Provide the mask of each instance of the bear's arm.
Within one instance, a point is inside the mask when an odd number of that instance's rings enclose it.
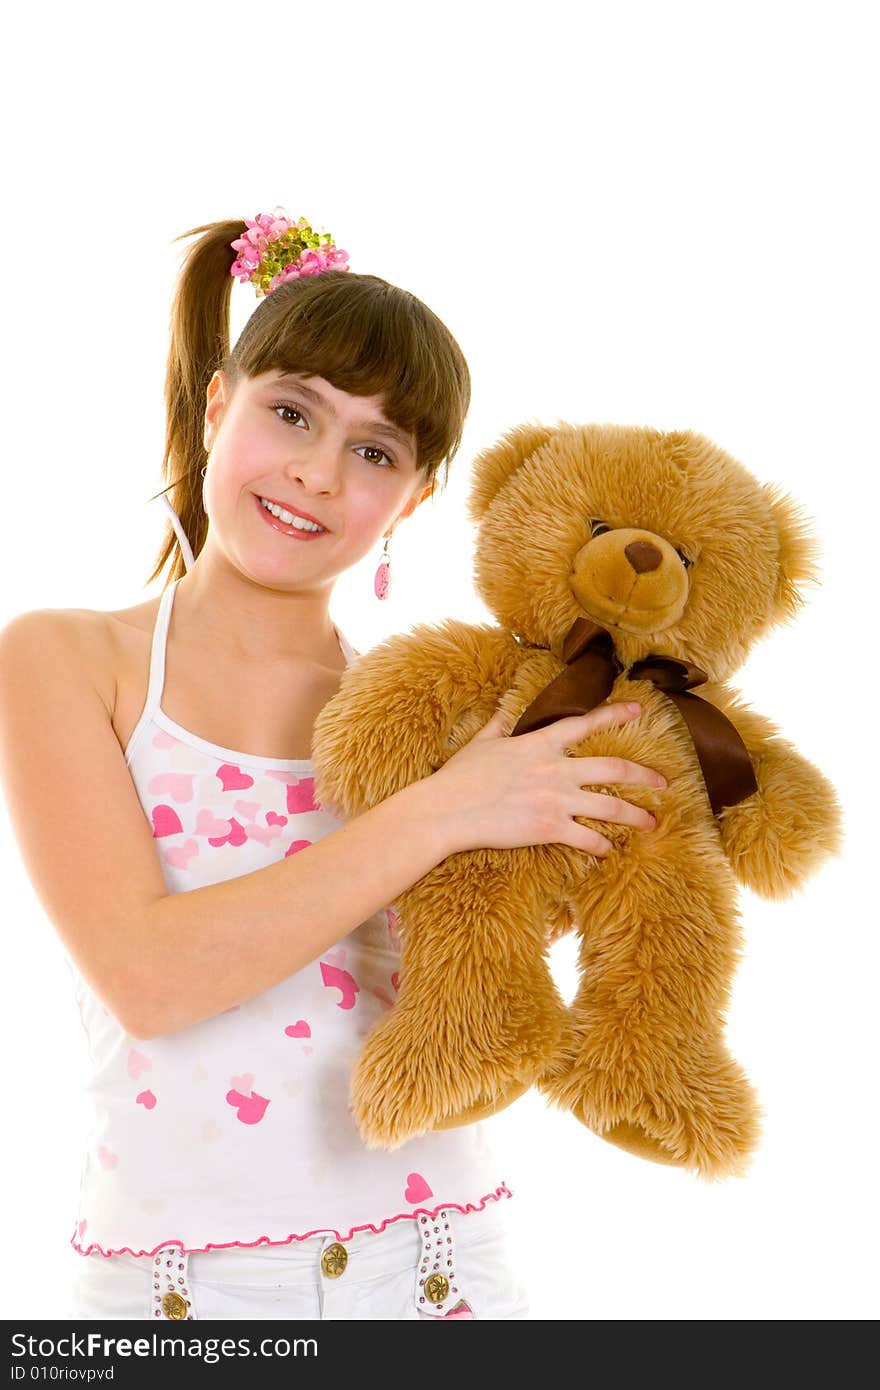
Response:
[[[315,767],[315,796],[319,803],[344,818],[352,818],[439,768],[466,738],[453,745],[450,735],[463,718],[472,735],[486,721],[513,680],[519,660],[519,643],[506,630],[488,625],[474,625],[451,619],[439,625],[418,624],[410,633],[393,635],[359,657],[344,670],[338,692],[325,704],[314,725],[311,756]]]
[[[711,683],[694,691],[715,705],[730,719],[746,745],[756,775],[757,791],[735,806],[722,808],[717,819],[725,850],[738,880],[763,897],[780,899],[791,896],[830,856],[839,853],[842,845],[842,819],[840,806],[834,787],[826,776],[782,737],[777,727],[766,717],[749,708],[735,691],[721,684]]]

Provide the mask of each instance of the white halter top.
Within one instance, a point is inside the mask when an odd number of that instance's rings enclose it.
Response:
[[[381,909],[327,952],[275,986],[211,1018],[149,1041],[132,1039],[97,998],[67,957],[87,1038],[92,1071],[86,1089],[94,1108],[94,1121],[81,1176],[80,1199],[71,1244],[79,1252],[150,1254],[169,1244],[192,1250],[285,1243],[331,1232],[340,1241],[445,1208],[469,1213],[512,1193],[498,1177],[483,1122],[428,1134],[390,1152],[365,1148],[348,1109],[350,1067],[372,1025],[394,1001],[400,956],[392,909]],[[152,831],[169,893],[184,891],[254,871],[306,847],[344,823],[314,803],[311,760],[275,759],[217,746],[173,722],[162,709],[166,643],[177,580],[164,589],[153,634],[147,699],[124,756]],[[336,629],[347,662],[358,655]]]

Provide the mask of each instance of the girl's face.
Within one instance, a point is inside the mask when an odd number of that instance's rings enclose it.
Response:
[[[408,515],[431,490],[416,464],[414,439],[392,425],[383,414],[381,397],[355,396],[337,389],[320,376],[290,375],[274,370],[241,381],[231,396],[225,375],[216,371],[208,387],[204,440],[210,456],[204,483],[204,505],[211,521],[205,545],[216,544],[244,571],[271,584],[322,587],[369,552],[401,517]],[[325,528],[319,535],[306,532],[290,536],[275,526],[259,498],[277,502],[289,511],[304,513]]]

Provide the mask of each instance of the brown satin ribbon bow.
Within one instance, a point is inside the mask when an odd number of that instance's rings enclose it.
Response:
[[[625,670],[615,651],[611,634],[601,626],[581,617],[577,618],[563,641],[564,670],[526,708],[512,731],[512,736],[537,729],[559,718],[589,712],[609,696],[616,677],[624,672],[629,680],[649,680],[675,703],[688,727],[702,771],[714,816],[725,806],[733,806],[757,790],[757,782],[748,751],[731,721],[713,705],[690,691],[708,679],[706,673],[694,664],[659,654],[650,654]]]

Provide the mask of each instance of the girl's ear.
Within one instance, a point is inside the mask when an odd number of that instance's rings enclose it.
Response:
[[[428,485],[419,492],[416,492],[404,508],[398,515],[395,525],[400,521],[411,515],[416,508],[433,493],[433,485]]]
[[[208,384],[206,395],[206,404],[203,429],[203,442],[205,450],[209,451],[213,443],[213,438],[221,421],[227,402],[228,384],[223,372],[216,370]]]
[[[556,432],[552,428],[539,424],[529,422],[513,427],[497,442],[477,455],[472,465],[472,479],[467,505],[470,520],[478,525],[505,482],[528,458]]]

